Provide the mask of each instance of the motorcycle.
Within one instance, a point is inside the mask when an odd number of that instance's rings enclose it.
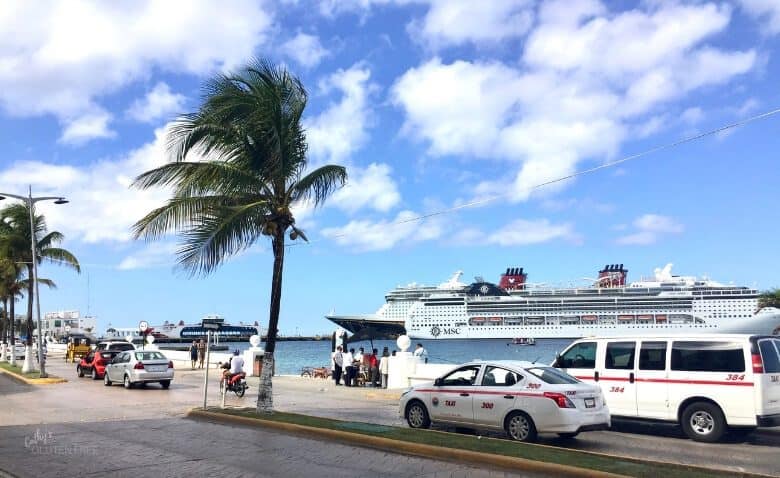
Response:
[[[220,382],[220,393],[223,395],[228,392],[234,392],[239,397],[243,397],[246,391],[249,387],[245,379],[246,375],[244,372],[239,373],[230,378],[223,378]]]

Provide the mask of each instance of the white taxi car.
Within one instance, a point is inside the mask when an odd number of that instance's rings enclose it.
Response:
[[[610,415],[599,387],[587,384],[557,369],[535,363],[518,361],[476,361],[461,365],[433,382],[412,387],[401,396],[399,412],[412,428],[427,428],[433,422],[478,429],[503,430],[513,439],[520,441],[534,441],[538,433],[556,433],[565,438],[571,438],[584,431],[608,429],[610,425]]]

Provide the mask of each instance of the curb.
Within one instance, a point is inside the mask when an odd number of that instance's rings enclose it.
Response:
[[[68,381],[63,378],[57,377],[53,377],[33,379],[28,378],[7,370],[0,368],[0,372],[21,383],[32,385],[46,385],[50,384],[63,383]]]
[[[187,412],[186,417],[233,424],[272,428],[297,434],[302,434],[335,440],[353,445],[427,458],[478,465],[515,471],[522,470],[554,476],[564,476],[578,478],[615,478],[625,476],[595,470],[502,455],[498,455],[401,441],[392,439],[341,431],[280,422],[258,418],[251,418],[205,411],[197,409],[192,409]]]

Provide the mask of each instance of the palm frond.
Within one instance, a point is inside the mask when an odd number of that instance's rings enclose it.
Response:
[[[47,249],[42,249],[38,252],[40,256],[40,260],[45,260],[60,265],[68,266],[79,273],[81,272],[80,265],[76,257],[70,252],[61,248],[45,248]]]
[[[341,187],[346,183],[348,176],[345,168],[341,166],[331,165],[326,165],[315,170],[303,177],[294,184],[291,189],[290,202],[307,201],[311,201],[315,207],[320,205],[337,189]]]

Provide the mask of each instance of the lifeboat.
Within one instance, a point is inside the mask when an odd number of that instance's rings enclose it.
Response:
[[[633,315],[618,315],[618,320],[622,322],[635,320],[636,317]]]
[[[595,315],[583,315],[582,318],[583,321],[595,321],[597,320],[597,316]]]
[[[665,315],[656,315],[656,322],[659,323],[666,323],[667,321],[667,316]]]
[[[503,322],[503,318],[501,317],[490,317],[489,320],[492,323],[498,323]]]
[[[485,321],[485,318],[483,317],[473,317],[469,321],[471,325],[483,325]]]
[[[652,322],[653,318],[653,315],[638,315],[637,318],[640,321]]]

